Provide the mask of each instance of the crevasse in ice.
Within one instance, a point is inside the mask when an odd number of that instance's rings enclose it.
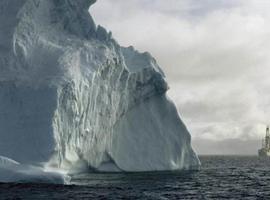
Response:
[[[82,163],[92,169],[100,171],[147,171],[193,169],[199,167],[199,161],[191,146],[190,135],[180,118],[174,105],[165,94],[168,89],[164,74],[153,57],[148,53],[140,53],[132,47],[125,48],[120,46],[102,26],[96,26],[88,10],[89,6],[96,0],[1,0],[0,5],[0,155],[13,159],[21,163],[28,164],[46,163],[51,166],[68,169],[78,166]]]

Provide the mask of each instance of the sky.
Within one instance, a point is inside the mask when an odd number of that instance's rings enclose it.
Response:
[[[170,86],[168,93],[175,103],[181,117],[187,126],[192,136],[192,145],[198,154],[256,154],[261,144],[261,140],[265,133],[266,124],[270,124],[270,14],[270,1],[266,0],[128,0],[98,0],[98,2],[90,8],[90,12],[97,24],[100,24],[113,33],[113,37],[123,46],[133,46],[142,52],[147,51],[154,56],[165,73]]]

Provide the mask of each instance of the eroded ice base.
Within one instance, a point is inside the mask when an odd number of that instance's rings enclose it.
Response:
[[[21,164],[15,161],[5,157],[0,156],[0,182],[8,183],[13,182],[28,183],[41,183],[62,184],[68,184],[70,180],[70,177],[66,175],[60,173],[54,172],[45,171],[43,168],[34,166]]]

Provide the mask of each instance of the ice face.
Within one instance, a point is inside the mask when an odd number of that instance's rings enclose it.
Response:
[[[39,0],[11,1],[18,4],[13,7],[9,5],[10,0],[3,0],[0,4],[7,10],[0,18],[1,22],[8,18],[12,23],[0,25],[0,53],[0,75],[0,154],[25,164],[33,164],[42,162],[61,168],[74,169],[80,163],[84,163],[82,167],[102,171],[142,171],[191,169],[199,167],[199,161],[190,144],[190,136],[185,126],[181,120],[173,103],[167,98],[166,93],[168,86],[165,80],[165,75],[152,56],[148,53],[140,53],[132,47],[122,48],[102,26],[96,26],[91,16],[88,12],[88,7],[96,1],[85,0],[75,1]],[[3,34],[6,30],[10,34]]]
[[[51,88],[45,87],[37,89],[33,89],[32,87],[23,85],[17,86],[12,82],[0,82],[0,133],[0,154],[14,159],[20,162],[25,163],[41,162],[50,159],[54,152],[55,143],[52,123],[52,119],[57,105],[56,98],[56,92]]]
[[[58,1],[56,0],[53,2],[58,3],[60,2],[63,3],[66,1],[69,4],[79,8],[88,10],[89,7],[97,1],[95,0],[76,0],[78,1],[70,0],[66,0]]]
[[[15,28],[19,21],[20,20],[16,17],[19,11],[24,4],[26,0],[21,0],[19,1],[15,0],[11,0],[9,1],[0,1],[0,22],[1,26],[0,31],[0,54],[7,53],[5,52],[9,51],[12,46],[12,39]]]

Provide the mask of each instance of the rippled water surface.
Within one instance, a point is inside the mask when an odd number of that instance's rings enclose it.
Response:
[[[27,184],[0,184],[0,199],[36,199],[41,200],[46,199],[270,199],[270,159],[261,159],[257,157],[231,156],[201,156],[202,168],[199,172],[183,172],[143,173],[117,174],[82,174],[77,176],[72,179],[74,185],[66,186]]]

